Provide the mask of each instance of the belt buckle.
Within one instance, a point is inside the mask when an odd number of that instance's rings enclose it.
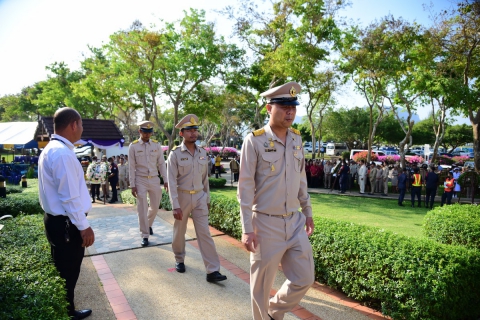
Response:
[[[152,176],[147,176],[147,179],[150,179],[151,177]]]
[[[192,190],[188,192],[191,194],[195,194],[196,193],[195,190]]]

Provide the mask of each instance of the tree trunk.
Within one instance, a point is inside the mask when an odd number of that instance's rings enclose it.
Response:
[[[472,121],[473,138],[474,154],[475,170],[477,173],[480,172],[480,139],[479,141],[480,133],[479,131],[480,127],[478,121],[474,121],[473,123]]]

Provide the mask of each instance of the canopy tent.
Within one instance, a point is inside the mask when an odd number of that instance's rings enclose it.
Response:
[[[23,148],[25,149],[38,148],[38,144],[35,138],[35,133],[39,122],[7,122],[5,123],[0,123],[0,144],[4,148]]]
[[[75,143],[77,145],[83,145],[89,143],[97,148],[104,149],[117,146],[123,147],[124,141],[125,141],[123,136],[113,120],[87,119],[82,119],[83,127],[83,132],[80,140]],[[53,117],[40,117],[39,121],[39,125],[35,136],[47,138],[46,137],[50,138],[53,133]]]

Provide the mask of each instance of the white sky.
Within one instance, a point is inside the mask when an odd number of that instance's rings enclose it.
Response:
[[[73,70],[77,69],[82,58],[82,53],[88,53],[87,45],[99,47],[102,43],[107,43],[110,35],[119,30],[127,28],[137,19],[147,26],[162,19],[166,21],[174,21],[183,17],[183,10],[190,8],[205,9],[207,21],[216,21],[218,31],[227,37],[231,33],[230,22],[213,11],[221,9],[228,5],[235,5],[236,0],[211,0],[207,1],[183,0],[168,1],[162,0],[39,0],[0,0],[0,96],[18,93],[21,89],[47,77],[46,66],[58,61],[63,61]],[[396,17],[401,16],[407,20],[416,21],[425,25],[429,24],[429,13],[423,10],[423,4],[429,0],[352,0],[352,6],[342,14],[365,25],[388,14],[392,14]],[[340,105],[345,106],[365,105],[361,97],[348,90],[340,99]],[[435,10],[451,7],[453,0],[434,0]],[[420,118],[425,118],[428,111],[419,111]],[[300,107],[297,115],[303,115],[304,111]],[[258,0],[259,5],[264,2]]]

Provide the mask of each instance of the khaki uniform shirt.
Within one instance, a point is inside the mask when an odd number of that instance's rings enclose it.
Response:
[[[243,233],[253,232],[252,215],[253,211],[275,215],[281,215],[298,211],[301,206],[303,214],[308,217],[312,217],[312,211],[309,194],[307,192],[307,183],[305,171],[304,155],[301,137],[290,129],[287,134],[285,146],[272,131],[269,124],[262,129],[255,131],[255,135],[251,133],[245,139],[241,151],[240,174],[237,195],[240,206]]]
[[[388,179],[389,171],[389,170],[388,166],[386,166],[381,170],[383,170],[383,174],[382,176],[384,180],[387,179]]]
[[[123,176],[128,177],[128,175],[129,171],[128,173],[129,168],[128,170],[128,165],[124,163],[123,165],[121,164],[116,165],[118,166],[118,168],[119,176]]]
[[[169,194],[173,209],[177,209],[180,208],[178,197],[178,190],[196,191],[203,190],[206,194],[207,203],[210,203],[208,172],[208,162],[210,161],[205,150],[195,145],[196,150],[193,156],[182,142],[179,146],[173,149],[169,156],[167,161]]]
[[[324,169],[325,174],[331,174],[331,171],[333,167],[331,164],[325,164]]]
[[[131,188],[135,187],[136,176],[141,176],[145,177],[150,176],[158,176],[159,171],[165,182],[167,178],[166,164],[163,151],[160,144],[155,140],[150,139],[148,143],[143,142],[143,140],[139,139],[131,143],[129,149],[129,180]]]
[[[377,171],[376,167],[375,167],[371,169],[369,175],[369,180],[375,180],[377,175]]]

